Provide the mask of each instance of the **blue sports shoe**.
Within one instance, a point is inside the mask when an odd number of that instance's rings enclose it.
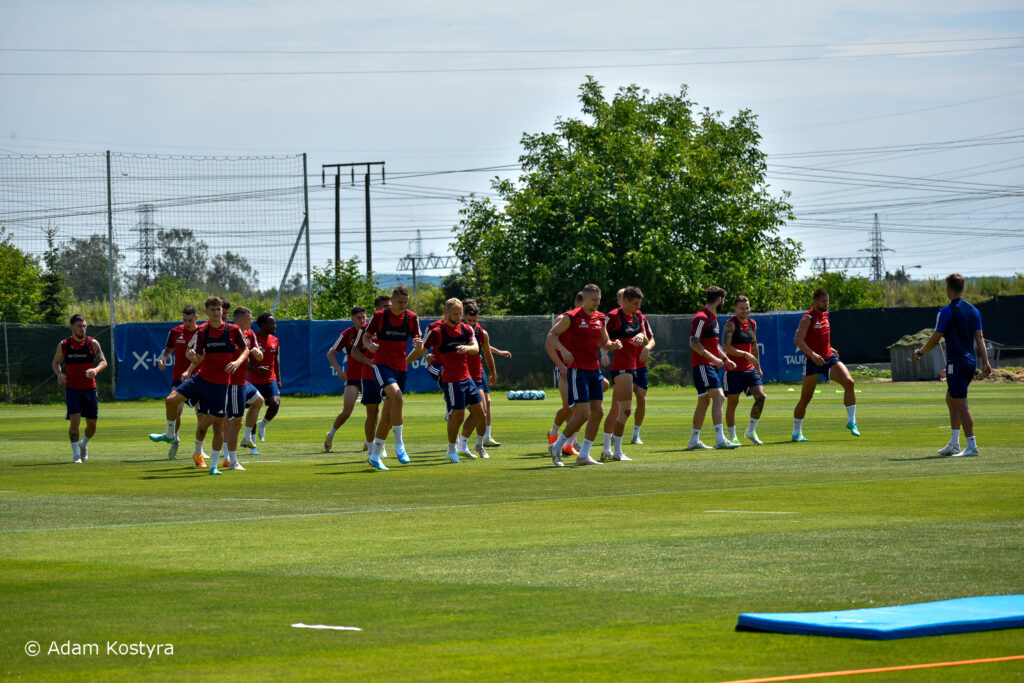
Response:
[[[389,469],[382,463],[380,459],[373,459],[372,457],[367,459],[368,464],[372,467],[380,471],[388,471]]]
[[[858,437],[861,436],[857,424],[854,422],[848,422],[845,427],[850,430],[851,434]]]
[[[809,440],[802,433],[792,434],[792,442],[808,442]]]
[[[161,434],[151,433],[148,436],[151,441],[156,442],[161,442],[172,443],[176,440],[172,437],[167,437],[166,434],[160,433]]]
[[[458,454],[456,453],[448,453],[447,456],[450,462],[455,463],[460,463],[461,461]]]
[[[221,475],[222,473],[220,470],[215,467],[209,470],[209,474],[212,475]]]
[[[396,447],[396,454],[399,462],[403,464],[407,464],[410,462],[410,458],[405,450],[403,445],[400,449]]]

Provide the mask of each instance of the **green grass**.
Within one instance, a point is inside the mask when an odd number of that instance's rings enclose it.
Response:
[[[814,399],[803,429],[812,443],[788,444],[795,393],[774,385],[758,432],[767,445],[728,452],[684,453],[694,399],[692,390],[657,388],[650,397],[642,445],[627,449],[636,462],[556,470],[545,455],[544,440],[556,403],[496,401],[494,434],[504,443],[489,460],[445,465],[441,399],[416,396],[407,402],[406,439],[414,463],[383,473],[370,471],[359,449],[358,424],[345,425],[331,454],[322,453],[321,440],[338,405],[336,399],[286,399],[258,459],[247,470],[210,478],[144,438],[164,425],[159,402],[105,403],[86,466],[71,465],[62,406],[4,406],[0,418],[0,678],[117,680],[205,678],[255,680],[724,680],[1024,654],[1024,632],[1016,630],[882,642],[734,632],[741,612],[828,610],[1024,592],[1024,458],[1024,386],[976,384],[970,389],[982,458],[933,458],[949,434],[940,385],[863,383],[857,400],[861,439],[848,435],[840,396],[830,384]],[[862,677],[867,680],[1021,680],[1024,663],[1015,662]],[[173,643],[174,656],[107,656],[107,641]],[[66,657],[45,654],[52,642],[100,643],[101,655]],[[361,626],[362,633],[292,629],[295,623]],[[28,639],[42,643],[44,654],[32,659],[22,652]]]

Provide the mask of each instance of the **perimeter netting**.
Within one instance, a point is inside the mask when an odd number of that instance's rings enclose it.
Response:
[[[46,253],[48,231],[57,246],[60,268],[79,301],[94,301],[110,296],[108,221],[112,224],[114,261],[113,298],[130,299],[165,275],[186,281],[188,287],[215,294],[233,293],[248,297],[273,296],[279,287],[304,218],[303,156],[239,157],[165,156],[112,153],[108,156],[101,154],[0,156],[0,223],[13,237],[14,246],[36,257]],[[283,293],[294,296],[306,290],[306,250],[299,247]],[[108,213],[108,182],[112,202]]]

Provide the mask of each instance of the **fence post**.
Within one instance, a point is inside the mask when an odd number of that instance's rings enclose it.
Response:
[[[9,356],[9,347],[7,331],[7,322],[4,321],[3,326],[4,338],[5,362],[7,378],[7,386],[9,399],[13,404],[13,394]]]
[[[115,344],[114,285],[114,266],[113,237],[111,161],[111,152],[107,149],[106,154],[107,197],[108,231],[108,282],[109,304],[110,340],[110,358],[112,394],[112,400],[116,397],[117,365]]]
[[[309,219],[308,188],[307,161],[307,156],[304,152],[302,156],[303,163],[304,210],[306,219],[306,226],[305,243],[307,266],[306,264],[307,286],[307,319],[312,321],[311,284],[311,276],[310,235],[311,225]]]

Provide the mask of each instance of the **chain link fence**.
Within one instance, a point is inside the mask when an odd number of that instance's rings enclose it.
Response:
[[[68,327],[63,325],[22,324],[0,322],[0,390],[5,400],[18,403],[40,403],[62,401],[64,397],[64,389],[58,383],[51,366],[59,342],[70,335]],[[112,357],[110,326],[90,325],[87,334],[98,340],[109,362]],[[112,385],[113,368],[109,367],[96,378],[101,398],[109,400],[113,397]]]

